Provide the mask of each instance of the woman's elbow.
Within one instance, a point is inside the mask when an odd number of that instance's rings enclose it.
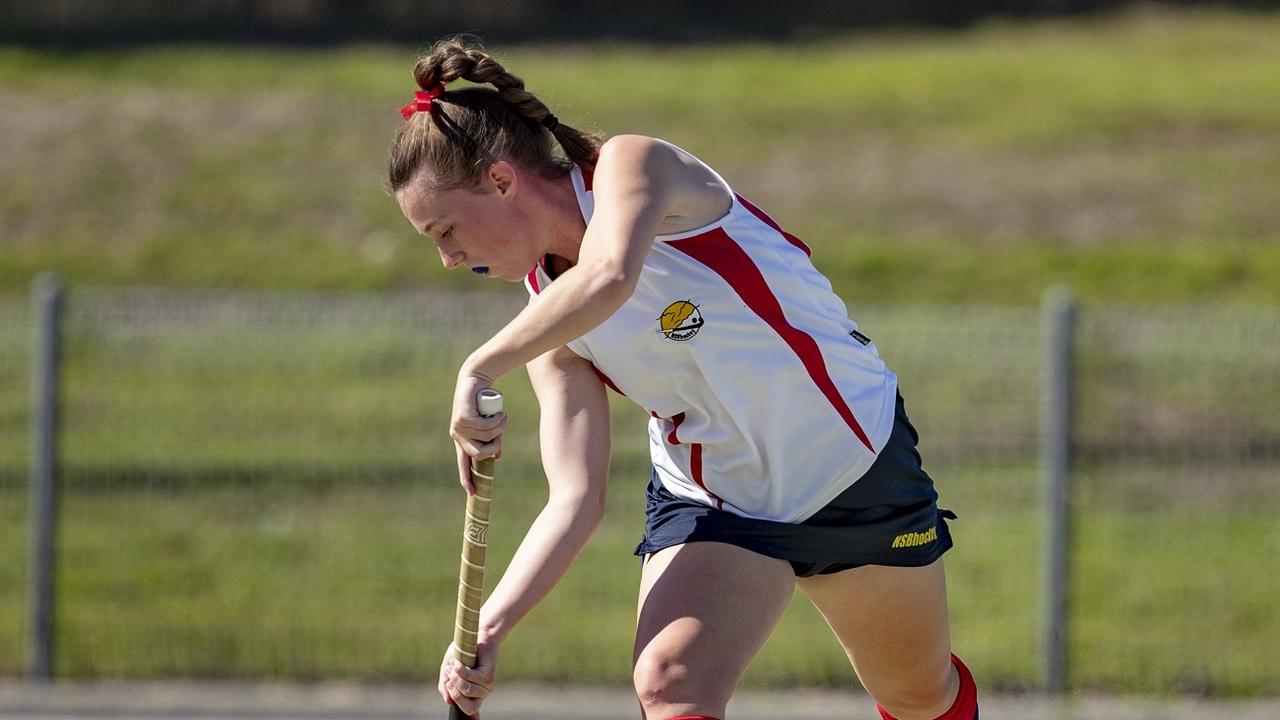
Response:
[[[630,270],[620,263],[604,262],[593,265],[590,271],[592,280],[592,294],[597,302],[607,306],[613,306],[620,307],[632,294],[638,282],[639,272]]]
[[[552,495],[551,502],[557,506],[557,510],[565,517],[571,518],[575,523],[580,523],[593,530],[599,525],[605,514],[605,494],[601,492],[576,492]]]

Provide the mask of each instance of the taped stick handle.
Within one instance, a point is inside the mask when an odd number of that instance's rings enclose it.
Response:
[[[464,526],[453,646],[455,657],[466,666],[474,668],[477,663],[477,645],[480,608],[482,604],[487,544],[493,488],[495,461],[493,457],[480,460],[472,459],[471,469],[474,494],[468,496]],[[481,415],[492,416],[502,411],[502,394],[493,388],[480,391],[476,403]],[[470,720],[470,716],[453,704],[450,708],[450,720]]]

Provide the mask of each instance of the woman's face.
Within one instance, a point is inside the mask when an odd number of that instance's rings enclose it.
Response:
[[[491,166],[477,187],[432,192],[420,178],[400,190],[396,196],[403,213],[415,229],[433,240],[446,268],[464,266],[481,275],[520,283],[542,255],[535,241],[537,235],[520,203],[520,179],[514,167],[505,161],[500,161]]]

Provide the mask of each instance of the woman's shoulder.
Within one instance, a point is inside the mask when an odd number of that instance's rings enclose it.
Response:
[[[601,146],[601,152],[612,151],[619,149],[628,149],[658,147],[671,147],[670,143],[665,140],[655,137],[641,134],[628,133],[624,134],[612,135],[605,139]]]
[[[664,159],[676,160],[680,153],[679,149],[667,141],[654,137],[637,134],[622,134],[609,137],[601,146],[597,158],[597,168],[602,164],[606,165],[660,161]]]
[[[598,153],[594,169],[594,184],[596,189],[613,186],[632,188],[637,181],[649,187],[679,188],[691,180],[691,170],[701,165],[697,159],[668,142],[661,139],[643,135],[626,134],[613,136],[604,142]]]
[[[670,203],[662,233],[670,234],[704,226],[724,216],[732,207],[732,189],[712,168],[697,157],[668,141],[644,135],[619,135],[609,138],[603,145],[595,168],[596,187],[607,186],[613,182],[619,182],[621,187],[637,187],[631,183],[641,178],[640,187],[660,187]]]
[[[638,134],[625,134],[609,137],[601,147],[595,169],[597,177],[601,175],[642,173],[648,175],[658,175],[661,180],[676,183],[703,183],[711,179],[719,179],[709,165],[688,151],[664,139]]]

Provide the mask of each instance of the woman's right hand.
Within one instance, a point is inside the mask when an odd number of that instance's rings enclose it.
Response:
[[[506,426],[507,416],[502,412],[490,417],[480,415],[477,405],[477,396],[480,391],[492,386],[492,380],[471,370],[469,365],[464,365],[459,374],[451,414],[450,435],[455,443],[460,484],[470,494],[474,493],[474,485],[472,481],[470,467],[472,458],[501,457],[501,438]]]
[[[438,687],[439,692],[446,703],[456,705],[469,716],[477,717],[481,705],[493,689],[496,670],[498,644],[486,638],[480,638],[477,647],[477,668],[468,668],[455,657],[453,644],[447,649],[441,666]]]

